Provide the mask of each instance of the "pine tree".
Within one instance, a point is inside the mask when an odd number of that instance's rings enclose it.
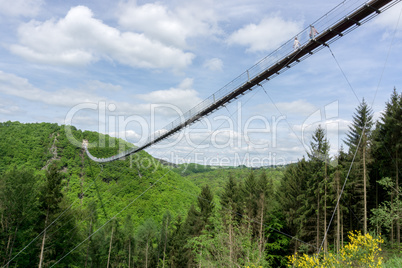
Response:
[[[312,136],[312,140],[310,144],[311,148],[310,152],[307,153],[310,159],[311,171],[311,178],[308,183],[310,194],[310,199],[315,198],[315,202],[311,202],[311,205],[316,212],[316,241],[317,249],[319,249],[321,244],[320,237],[322,231],[325,235],[327,227],[327,217],[328,183],[328,165],[330,160],[329,153],[330,146],[324,129],[319,125]],[[324,244],[324,251],[327,251],[327,237],[325,237]]]
[[[268,180],[268,177],[264,171],[259,178],[257,182],[257,193],[256,193],[258,200],[257,204],[258,208],[257,217],[258,225],[258,231],[259,241],[258,241],[260,257],[261,258],[263,257],[263,253],[265,250],[265,244],[266,242],[264,225],[266,221],[268,212],[268,201],[273,193],[273,186],[272,179]]]
[[[201,193],[197,198],[197,202],[200,214],[201,219],[203,224],[203,227],[208,224],[209,224],[209,218],[212,214],[213,210],[215,206],[213,202],[213,195],[211,190],[208,184],[202,188]]]
[[[333,190],[334,196],[332,199],[334,207],[337,203],[339,198],[341,198],[338,205],[336,209],[336,221],[334,225],[336,226],[335,239],[335,243],[334,247],[338,253],[342,246],[343,230],[343,218],[342,216],[345,211],[347,211],[346,207],[343,204],[342,200],[345,200],[347,197],[347,193],[345,190],[340,197],[342,187],[344,183],[346,170],[344,166],[347,156],[342,147],[336,157],[336,161],[337,165],[335,166],[334,171],[331,175],[333,179],[331,185]]]
[[[231,210],[236,214],[236,204],[238,200],[238,194],[239,196],[238,190],[238,186],[233,177],[232,174],[229,174],[228,182],[225,184],[223,193],[222,194],[220,200],[221,200],[221,204],[223,207]]]
[[[351,179],[354,183],[356,193],[363,196],[362,201],[358,202],[362,207],[358,207],[358,211],[363,211],[363,231],[365,235],[367,232],[367,199],[368,177],[368,173],[367,169],[368,163],[371,159],[370,155],[371,137],[373,122],[373,112],[364,99],[357,108],[353,118],[353,122],[349,127],[349,131],[345,143],[349,148],[349,159],[351,160],[354,158],[352,178]]]
[[[402,146],[402,94],[398,94],[395,87],[390,99],[386,104],[386,108],[379,121],[376,127],[375,144],[375,154],[376,160],[379,164],[380,168],[380,178],[389,177],[394,179],[395,190],[391,197],[390,203],[394,203],[394,198],[399,199],[399,167],[401,166],[402,156],[401,150]],[[392,242],[394,238],[394,228],[396,232],[396,240],[399,246],[400,244],[400,220],[395,220],[395,228],[392,226],[390,237]],[[401,218],[401,212],[399,209],[399,218]]]
[[[299,239],[308,240],[308,234],[306,234],[306,226],[312,213],[306,210],[308,202],[307,195],[307,182],[310,177],[308,162],[303,158],[295,164],[289,165],[284,172],[280,187],[279,187],[277,196],[280,207],[280,209],[284,215],[287,223],[288,232]],[[294,252],[296,252],[298,248],[297,240],[291,240],[294,245]]]
[[[247,230],[254,234],[256,233],[256,228],[254,220],[257,216],[258,206],[257,202],[258,198],[257,193],[257,181],[252,170],[245,180],[242,188],[243,202],[244,211],[247,217],[246,219],[247,221]]]

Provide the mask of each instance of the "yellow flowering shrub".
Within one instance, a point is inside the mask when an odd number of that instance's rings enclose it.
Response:
[[[313,267],[321,267],[319,268],[334,267],[381,267],[382,261],[382,257],[379,257],[380,250],[379,245],[384,242],[380,237],[376,239],[369,234],[363,235],[359,232],[350,232],[349,235],[350,242],[341,249],[338,255],[329,252],[325,254],[323,253],[318,256],[316,255],[309,255],[305,254],[301,255],[296,254],[288,257],[289,261],[289,267],[298,267],[302,268]]]

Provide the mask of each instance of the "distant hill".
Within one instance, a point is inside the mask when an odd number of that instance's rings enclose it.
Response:
[[[208,166],[191,163],[189,164],[181,164],[176,167],[171,170],[185,177],[187,180],[191,181],[200,188],[208,184],[217,196],[217,198],[221,194],[225,184],[226,184],[230,175],[238,182],[243,182],[252,171],[256,176],[260,176],[264,172],[267,176],[273,179],[274,186],[278,187],[284,171],[286,167],[279,166],[277,167],[267,167],[249,168],[245,166],[232,167],[228,166]]]

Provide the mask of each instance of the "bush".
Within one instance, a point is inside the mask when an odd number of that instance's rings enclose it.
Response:
[[[349,235],[350,242],[340,250],[339,254],[327,253],[323,253],[318,256],[316,255],[310,256],[306,254],[299,256],[297,253],[289,257],[289,267],[382,267],[382,257],[379,257],[380,250],[379,245],[384,241],[380,238],[374,238],[369,234],[363,235],[359,232],[350,232]]]

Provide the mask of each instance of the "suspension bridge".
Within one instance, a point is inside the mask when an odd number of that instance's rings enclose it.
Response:
[[[248,92],[253,90],[299,63],[345,35],[351,32],[357,28],[393,6],[402,0],[373,0],[361,4],[361,1],[347,1],[345,0],[289,40],[277,49],[264,58],[209,97],[160,130],[150,135],[144,144],[107,158],[98,158],[92,155],[89,151],[87,142],[83,141],[83,146],[89,158],[98,163],[102,163],[114,161],[136,153],[161,141],[217,110]],[[311,36],[312,26],[317,30],[317,34]],[[299,41],[299,45],[295,48],[294,41],[296,37]]]
[[[320,18],[311,24],[320,32],[315,36],[309,37],[310,26],[307,27],[281,46],[202,102],[165,127],[160,131],[149,136],[147,140],[142,146],[128,150],[119,154],[106,158],[97,158],[90,154],[88,147],[88,143],[84,140],[83,145],[89,158],[96,162],[101,163],[114,161],[136,153],[165,139],[184,128],[217,110],[237,98],[255,89],[299,63],[375,17],[398,3],[402,0],[373,0],[361,4],[362,0],[345,0]],[[165,177],[166,173],[134,199],[115,215],[109,219],[100,227],[56,262],[52,266],[52,268],[68,255],[80,246],[134,202]],[[41,235],[57,221],[73,206],[74,202],[65,210],[35,238],[18,253],[6,263],[5,268]],[[299,47],[293,47],[295,37],[297,37],[300,43]],[[277,232],[295,239],[304,243],[304,242],[294,237],[280,231],[273,229]],[[338,206],[341,195],[340,195],[336,206]],[[329,224],[326,232],[328,232],[330,224]],[[345,187],[347,177],[344,184]]]

